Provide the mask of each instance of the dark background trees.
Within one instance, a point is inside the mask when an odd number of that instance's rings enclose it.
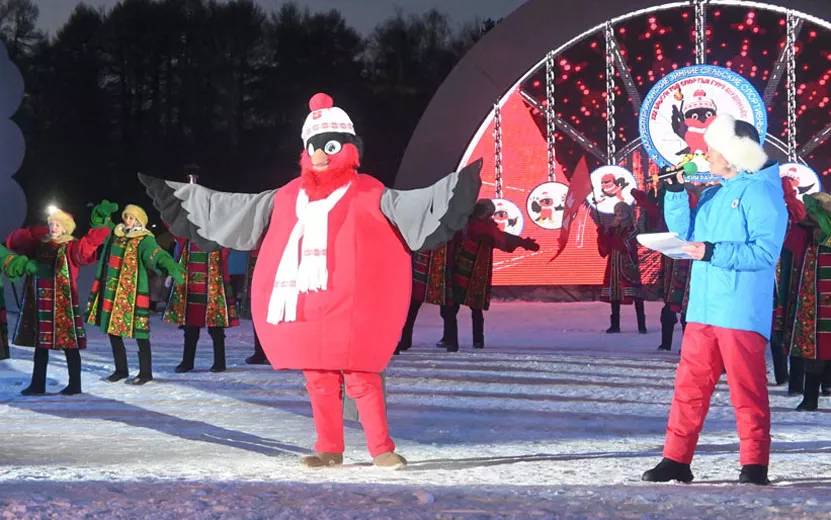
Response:
[[[223,190],[256,191],[281,185],[298,175],[297,161],[301,151],[300,128],[308,112],[307,101],[317,91],[328,92],[351,116],[368,146],[362,169],[391,184],[410,136],[429,100],[458,60],[493,22],[456,27],[444,14],[433,10],[420,16],[399,14],[379,24],[371,34],[364,37],[348,25],[338,11],[316,14],[290,3],[269,14],[251,0],[125,0],[106,13],[81,3],[58,33],[48,38],[37,30],[38,8],[29,0],[0,0],[0,37],[26,80],[26,98],[15,118],[26,136],[27,157],[17,178],[27,195],[30,219],[41,220],[45,206],[54,201],[85,220],[88,204],[103,199],[148,204],[135,172],[181,180],[185,163],[200,164],[202,183]]]

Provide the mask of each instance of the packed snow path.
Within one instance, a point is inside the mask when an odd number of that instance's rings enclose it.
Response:
[[[649,335],[637,335],[633,309],[624,308],[620,335],[606,335],[608,306],[601,304],[496,303],[486,315],[486,349],[471,350],[469,313],[460,312],[461,352],[452,354],[432,346],[442,333],[437,307],[424,306],[417,322],[414,349],[395,357],[387,373],[389,424],[399,452],[411,462],[406,471],[390,472],[372,467],[357,422],[346,427],[345,467],[332,470],[303,470],[297,458],[311,451],[315,434],[301,374],[243,364],[253,342],[250,322],[228,332],[228,372],[208,373],[212,354],[208,333],[200,339],[195,372],[178,375],[172,370],[181,359],[181,331],[153,317],[154,382],[142,387],[100,381],[113,370],[109,344],[99,332],[90,329],[90,348],[83,353],[83,396],[56,396],[67,380],[63,355],[51,354],[46,397],[21,397],[18,392],[30,382],[31,350],[12,347],[12,360],[0,362],[0,424],[4,440],[0,454],[0,518],[254,518],[610,518],[699,517],[705,518],[826,517],[831,514],[831,398],[821,398],[819,413],[793,412],[800,399],[787,396],[784,387],[770,387],[773,419],[772,487],[762,488],[735,485],[739,471],[735,422],[724,377],[717,388],[693,467],[695,484],[641,484],[639,475],[659,461],[677,361],[680,326],[672,353],[658,353],[660,304],[647,304]],[[138,370],[134,343],[127,342],[132,374]]]

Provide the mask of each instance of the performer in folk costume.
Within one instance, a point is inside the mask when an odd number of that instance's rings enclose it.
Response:
[[[176,260],[185,271],[185,282],[174,287],[171,292],[168,304],[165,310],[164,321],[177,325],[184,326],[184,343],[183,361],[174,369],[178,374],[193,370],[196,350],[201,328],[206,327],[213,341],[214,360],[210,371],[221,372],[226,369],[225,346],[225,328],[240,326],[228,269],[228,257],[230,250],[226,248],[211,252],[204,252],[193,242],[181,237],[175,237],[177,252]],[[193,184],[197,183],[198,176],[194,173],[188,173],[188,181]]]
[[[804,364],[804,388],[803,401],[798,405],[797,410],[804,411],[817,411],[821,386],[826,385],[822,395],[831,395],[831,363],[831,277],[827,274],[831,269],[831,195],[824,193],[803,196],[804,205],[810,219],[816,223],[813,239],[805,252],[804,260],[795,307],[791,346],[791,355],[800,358]]]
[[[680,313],[680,320],[683,332],[686,326],[686,309],[688,302],[690,271],[692,264],[690,260],[677,260],[662,254],[663,276],[663,298],[665,304],[661,312],[662,339],[658,351],[671,351],[675,325],[679,322],[678,315]],[[640,190],[633,189],[631,193],[639,207],[646,213],[650,232],[666,232],[667,228],[660,205],[648,198],[646,193]],[[697,196],[691,191],[689,195],[691,207],[695,207]],[[660,190],[660,197],[665,196],[666,190]]]
[[[10,355],[9,353],[8,330],[2,275],[6,275],[11,280],[15,280],[26,274],[34,274],[37,270],[37,264],[24,255],[15,254],[0,244],[0,360],[8,359]]]
[[[774,302],[773,326],[770,343],[776,384],[779,385],[788,380],[790,395],[802,394],[804,385],[804,373],[803,358],[799,356],[789,356],[792,340],[795,312],[797,307],[800,277],[806,250],[811,242],[814,226],[805,221],[807,215],[804,204],[797,196],[798,180],[786,176],[781,178],[788,215],[788,228],[777,268],[777,279]],[[789,358],[791,366],[790,375],[788,368]]]
[[[417,251],[412,253],[412,293],[408,315],[402,331],[401,339],[395,352],[397,354],[412,347],[413,328],[419,311],[423,303],[433,304],[442,307],[453,304],[453,294],[451,276],[454,254],[454,242],[450,241],[430,251]],[[445,327],[444,335],[442,341],[447,337],[447,327]]]
[[[110,382],[115,382],[128,378],[129,374],[124,338],[135,338],[139,349],[139,374],[126,382],[135,385],[142,385],[152,380],[152,363],[150,339],[148,269],[162,270],[179,285],[184,282],[185,268],[176,263],[172,256],[157,245],[152,232],[146,229],[148,218],[144,210],[137,205],[127,205],[121,214],[122,222],[116,226],[111,221],[110,214],[118,210],[118,205],[111,203],[104,203],[93,210],[91,221],[94,226],[106,226],[113,230],[112,235],[106,243],[101,258],[88,302],[87,320],[109,336],[116,370],[106,380]]]
[[[454,296],[452,305],[442,307],[442,314],[445,332],[444,337],[437,346],[446,348],[448,352],[458,352],[458,334],[457,315],[461,305],[471,308],[473,327],[473,347],[479,349],[484,347],[484,311],[488,310],[491,297],[493,269],[493,250],[498,249],[510,253],[521,247],[530,251],[539,251],[539,246],[534,239],[519,237],[501,230],[493,219],[496,209],[494,203],[487,198],[478,202],[463,233],[459,233],[455,239],[457,243],[452,276]]]
[[[620,307],[634,302],[639,332],[643,334],[647,333],[645,320],[644,301],[641,295],[641,281],[638,263],[637,231],[635,227],[634,209],[623,201],[614,206],[614,219],[608,229],[601,225],[598,230],[597,244],[600,255],[608,258],[600,300],[611,303],[611,325],[606,333],[620,333]]]
[[[16,345],[34,348],[34,363],[31,384],[20,393],[24,395],[36,395],[45,393],[47,367],[50,350],[63,350],[65,355],[69,374],[69,385],[60,392],[65,395],[74,395],[82,392],[80,350],[85,349],[87,343],[77,288],[77,277],[80,266],[93,264],[97,258],[97,249],[106,239],[110,232],[108,227],[91,228],[83,238],[77,239],[71,236],[77,226],[71,214],[51,207],[48,217],[48,227],[44,226],[26,228],[11,232],[5,245],[12,251],[27,255],[38,263],[38,269],[28,277],[24,287],[23,302],[13,341]]]
[[[311,400],[317,438],[314,455],[301,459],[306,467],[324,467],[342,464],[344,447],[342,383],[356,402],[375,466],[401,469],[407,462],[394,451],[395,446],[389,435],[380,373],[391,359],[406,318],[411,286],[411,258],[404,241],[411,250],[431,250],[450,239],[465,223],[479,194],[481,160],[427,188],[410,191],[386,190],[378,180],[358,172],[363,146],[346,111],[334,106],[331,97],[319,93],[310,100],[311,111],[302,129],[301,177],[280,188],[259,194],[219,193],[197,185],[171,182],[140,176],[171,229],[210,252],[224,246],[237,250],[254,250],[262,242],[252,284],[252,307],[254,324],[267,357],[275,369],[302,369]]]
[[[687,319],[662,461],[642,476],[647,481],[693,480],[690,465],[715,386],[725,368],[736,417],[740,441],[741,483],[768,484],[767,474],[770,446],[770,411],[767,386],[765,353],[771,329],[770,305],[775,278],[775,268],[784,240],[787,216],[777,162],[768,160],[755,127],[728,115],[720,115],[709,127],[705,134],[712,174],[723,178],[722,184],[705,189],[696,208],[691,210],[682,174],[670,184],[664,201],[665,217],[669,230],[693,243],[685,249],[693,258]]]

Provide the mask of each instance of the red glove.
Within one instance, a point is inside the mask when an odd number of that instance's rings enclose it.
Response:
[[[104,226],[91,229],[88,233],[87,236],[91,244],[97,247],[101,245],[105,242],[109,235],[110,231],[109,227]]]

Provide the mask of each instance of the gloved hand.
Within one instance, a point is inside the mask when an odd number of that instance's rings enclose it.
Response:
[[[98,227],[105,226],[108,219],[112,213],[118,210],[118,205],[105,199],[100,203],[94,207],[91,213],[90,220],[92,227]]]
[[[34,271],[29,271],[28,266],[30,260],[25,255],[16,255],[8,262],[7,269],[7,275],[11,280],[15,280],[27,273],[32,274],[37,271],[37,263],[33,261],[30,262],[34,265]]]
[[[177,285],[181,285],[185,280],[185,276],[187,272],[186,268],[182,266],[169,256],[164,256],[159,262],[159,266],[163,268],[168,275],[172,278]]]
[[[101,227],[96,227],[92,229],[88,232],[87,236],[92,245],[99,246],[103,244],[106,240],[110,233],[110,229],[106,225]]]
[[[539,244],[532,238],[529,237],[522,239],[521,247],[525,249],[531,251],[538,251],[540,248]]]
[[[40,267],[40,266],[37,262],[33,260],[29,260],[26,264],[25,269],[25,274],[29,275],[33,275],[37,273],[39,271]]]
[[[172,284],[172,278],[169,276],[168,275],[165,279],[164,284],[165,288],[170,288]]]

